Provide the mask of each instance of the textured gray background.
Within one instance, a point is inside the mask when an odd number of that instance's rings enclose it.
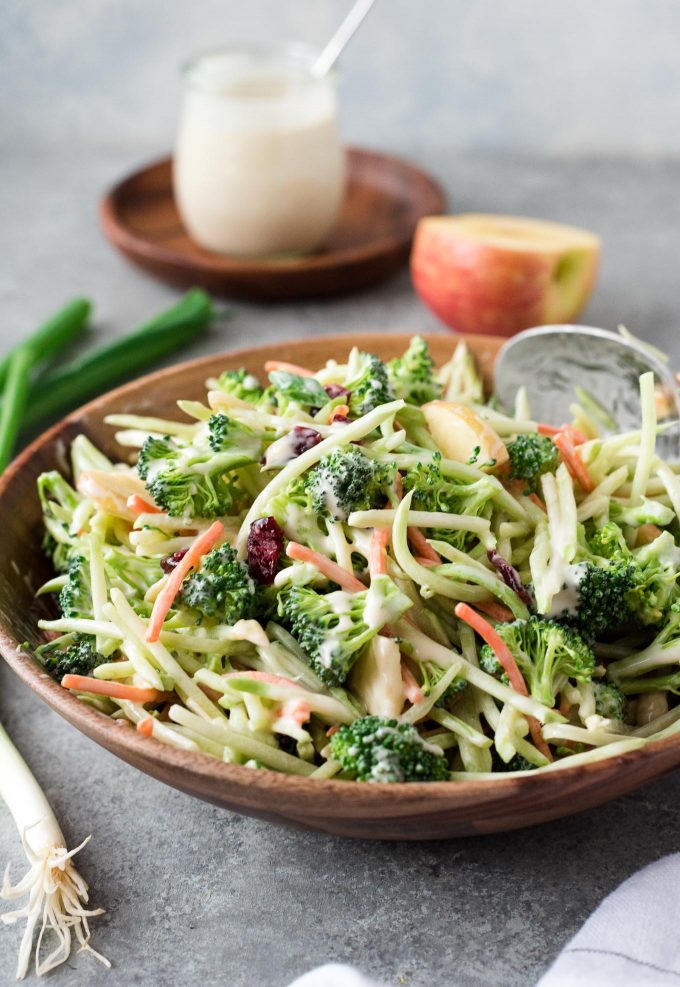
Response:
[[[133,984],[282,987],[309,966],[330,959],[351,961],[391,984],[528,987],[606,893],[641,865],[677,848],[680,780],[677,774],[600,810],[526,832],[476,840],[412,845],[353,843],[281,830],[207,807],[144,777],[87,741],[45,708],[4,667],[0,668],[0,715],[41,779],[71,841],[94,834],[81,865],[108,916],[96,924],[96,943],[116,964],[102,975],[87,957],[74,957],[57,978],[76,987]],[[354,141],[400,150],[429,167],[445,184],[455,209],[520,212],[586,224],[602,234],[605,246],[602,276],[587,318],[610,327],[620,322],[668,349],[680,365],[677,314],[680,160],[678,32],[680,8],[673,0],[511,0],[428,0],[417,5],[401,0],[381,0],[344,62],[344,134]],[[97,301],[97,341],[122,331],[172,301],[176,294],[127,267],[103,242],[96,227],[96,203],[101,190],[132,166],[170,146],[176,103],[176,64],[194,49],[256,36],[322,40],[347,4],[322,0],[202,0],[201,4],[167,0],[74,0],[70,2],[2,1],[0,5],[0,342],[3,349],[72,293],[87,293]],[[405,274],[373,291],[334,303],[263,307],[237,304],[232,322],[186,355],[321,332],[362,329],[434,330],[437,324],[413,298]],[[0,986],[12,983],[18,931],[0,928]],[[23,862],[11,822],[0,808],[0,861]]]

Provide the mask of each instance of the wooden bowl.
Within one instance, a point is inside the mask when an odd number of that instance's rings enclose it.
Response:
[[[68,443],[82,431],[113,457],[124,455],[102,418],[109,413],[134,412],[176,416],[176,398],[198,399],[204,395],[203,380],[223,369],[244,366],[260,374],[265,360],[276,357],[315,367],[330,357],[337,357],[355,343],[388,359],[402,352],[409,338],[404,335],[365,334],[304,340],[213,356],[175,366],[121,387],[76,411],[35,441],[10,467],[0,481],[0,508],[4,522],[3,550],[0,554],[0,652],[17,674],[58,713],[92,739],[136,767],[174,787],[234,811],[277,822],[345,836],[380,839],[435,839],[509,830],[555,819],[604,803],[648,782],[680,764],[680,738],[670,738],[618,757],[543,775],[480,781],[386,785],[314,780],[222,763],[201,754],[182,752],[139,735],[128,723],[113,720],[83,704],[42,671],[32,658],[18,650],[24,640],[36,645],[42,640],[35,621],[48,614],[48,603],[34,598],[33,591],[50,573],[41,551],[41,518],[34,482],[41,471],[61,467]],[[488,380],[501,338],[466,337]],[[429,341],[438,363],[449,356],[456,341],[446,336],[432,336]]]
[[[251,259],[226,256],[204,250],[192,241],[183,227],[174,202],[171,172],[172,164],[169,157],[133,173],[111,189],[101,202],[100,219],[105,236],[126,258],[158,279],[183,287],[202,286],[215,295],[272,301],[339,295],[360,290],[393,274],[407,261],[415,228],[420,217],[442,213],[445,204],[442,190],[429,174],[399,158],[358,148],[347,149],[348,183],[346,198],[337,225],[325,249],[314,254],[296,258]]]

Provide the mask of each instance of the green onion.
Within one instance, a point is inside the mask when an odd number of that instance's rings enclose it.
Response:
[[[35,333],[22,343],[21,347],[30,346],[35,355],[34,363],[49,359],[77,337],[85,328],[92,309],[92,303],[86,298],[75,298],[49,318]],[[11,359],[20,347],[15,347],[0,362],[0,390],[4,389],[8,374]]]
[[[89,918],[102,914],[102,909],[87,909],[88,886],[75,868],[72,858],[88,841],[89,837],[71,852],[67,852],[65,840],[52,809],[38,783],[6,732],[0,724],[0,797],[5,801],[18,829],[29,864],[29,871],[17,885],[11,885],[7,871],[0,892],[0,897],[7,900],[28,896],[27,905],[2,915],[2,921],[8,925],[25,918],[26,925],[20,946],[17,979],[22,979],[28,970],[36,927],[55,932],[58,947],[41,961],[40,948],[43,936],[39,934],[35,960],[36,975],[43,975],[69,958],[73,934],[82,948],[91,952],[106,965],[111,963],[90,948]]]
[[[31,370],[34,364],[35,353],[31,346],[27,344],[13,351],[8,361],[4,399],[0,411],[0,472],[4,470],[11,458],[16,439],[22,425],[29,392]]]
[[[208,328],[214,316],[211,298],[200,289],[192,289],[174,306],[145,323],[132,333],[91,354],[87,354],[64,367],[42,376],[31,388],[28,407],[23,424],[25,429],[33,428],[47,418],[58,416],[109,388],[122,379],[130,376],[192,341],[197,334]]]

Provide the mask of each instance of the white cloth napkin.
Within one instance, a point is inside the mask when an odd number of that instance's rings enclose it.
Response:
[[[562,951],[553,965],[535,987],[680,987],[680,852],[655,862],[632,876],[606,898]],[[294,981],[289,987],[382,987],[353,968],[337,964],[329,964],[311,971]]]

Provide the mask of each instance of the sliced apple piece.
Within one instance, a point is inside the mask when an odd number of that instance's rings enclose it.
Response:
[[[437,400],[423,405],[422,409],[429,431],[444,457],[463,463],[473,460],[480,469],[493,469],[508,461],[508,453],[505,444],[495,430],[472,409],[466,405],[448,401]]]
[[[350,678],[350,684],[352,689],[364,704],[369,714],[391,718],[400,716],[404,703],[404,693],[401,675],[401,657],[398,643],[391,638],[379,636],[373,639],[369,646],[353,667]]]
[[[411,270],[414,287],[424,303],[449,327],[462,332],[509,335],[526,328],[548,323],[570,323],[586,305],[594,286],[599,262],[600,239],[587,230],[561,224],[519,217],[483,214],[463,214],[456,216],[436,216],[423,218],[417,226],[411,258]]]

